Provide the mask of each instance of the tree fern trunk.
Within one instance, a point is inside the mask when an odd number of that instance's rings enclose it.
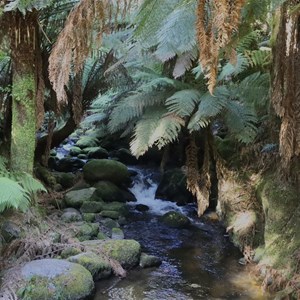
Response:
[[[277,36],[275,45],[273,49],[274,58],[273,65],[273,75],[272,98],[273,105],[276,113],[281,119],[280,140],[280,152],[282,159],[282,168],[285,174],[290,178],[299,172],[300,158],[300,82],[299,78],[300,70],[300,11],[292,13],[292,9],[295,4],[295,0],[289,0],[284,3],[281,9],[279,18],[280,18]]]
[[[11,147],[11,168],[15,171],[33,173],[34,156],[36,133],[36,117],[37,113],[36,108],[37,77],[36,68],[36,56],[37,20],[37,16],[36,12],[28,12],[24,17],[21,13],[17,12],[12,15],[10,29],[10,35],[12,62],[12,70],[13,76],[12,83],[12,124]]]

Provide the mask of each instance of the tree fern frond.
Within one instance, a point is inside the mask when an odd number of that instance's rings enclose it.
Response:
[[[132,153],[137,157],[141,156],[150,148],[155,145],[160,149],[166,145],[176,140],[180,131],[182,126],[184,125],[184,121],[176,115],[168,113],[166,109],[162,107],[154,107],[148,109],[140,120],[136,123],[133,139],[130,144],[130,148]]]
[[[30,199],[29,195],[21,185],[14,181],[8,178],[2,177],[0,177],[0,188],[1,192],[0,199],[0,212],[2,212],[6,209],[11,208],[19,209],[24,212],[29,205]]]
[[[248,59],[251,66],[254,67],[267,68],[270,66],[272,59],[272,55],[271,48],[264,48],[264,49],[249,51],[245,51],[245,54]]]
[[[226,105],[229,97],[229,92],[226,87],[222,86],[215,89],[214,95],[212,95],[208,92],[201,97],[197,112],[193,115],[188,125],[188,129],[192,132],[208,126],[211,118],[221,113],[221,112]]]
[[[16,176],[17,180],[18,183],[22,186],[25,191],[31,195],[41,191],[43,192],[47,192],[46,188],[44,186],[41,182],[34,178],[29,174],[25,173],[21,174]]]
[[[134,92],[130,94],[124,99],[118,102],[110,115],[110,120],[108,124],[108,128],[110,132],[115,132],[121,130],[127,122],[137,117],[140,117],[143,113],[145,108],[154,105],[158,105],[164,103],[165,99],[169,97],[172,93],[168,92],[154,91],[150,91],[152,92],[144,93],[138,92]]]
[[[228,128],[230,133],[239,141],[247,144],[253,141],[257,133],[257,126],[256,128],[257,119],[256,114],[252,108],[236,101],[229,101],[226,107],[225,118],[226,124]]]
[[[47,0],[33,0],[29,1],[19,0],[10,0],[8,4],[7,3],[3,11],[8,12],[18,10],[24,15],[26,14],[26,11],[31,11],[34,9],[39,10],[48,6],[49,4],[50,6],[51,1]]]
[[[257,46],[260,35],[260,32],[256,30],[250,32],[241,38],[238,43],[237,50],[238,53],[245,53],[243,52],[252,48],[253,50],[253,46]]]
[[[239,53],[237,57],[237,61],[236,65],[233,65],[229,62],[223,67],[221,72],[218,78],[219,81],[221,81],[227,78],[228,77],[232,76],[234,77],[238,75],[244,71],[249,67],[249,61],[244,55],[240,54]]]
[[[196,47],[190,51],[184,53],[177,58],[176,63],[174,68],[173,73],[174,78],[178,78],[184,75],[192,66],[194,61],[197,59],[198,55],[198,50]]]
[[[175,56],[186,52],[190,52],[196,45],[196,32],[195,28],[196,16],[195,17],[196,2],[193,1],[188,4],[179,6],[165,18],[162,25],[157,33],[158,43],[158,47],[155,53],[156,57],[162,61],[166,61]]]
[[[186,117],[190,116],[193,112],[196,106],[199,102],[200,100],[201,94],[199,91],[195,90],[182,90],[177,92],[167,99],[166,102],[167,107],[168,111],[177,115],[181,117]]]

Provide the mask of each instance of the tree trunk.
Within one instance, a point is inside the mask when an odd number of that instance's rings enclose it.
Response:
[[[273,48],[273,72],[272,101],[276,114],[281,118],[280,141],[280,153],[282,160],[282,169],[288,178],[293,179],[294,175],[299,174],[300,156],[300,82],[299,78],[300,70],[300,12],[292,12],[292,8],[295,3],[293,0],[289,0],[283,4],[279,14],[279,25],[275,44]]]
[[[10,28],[10,34],[12,65],[12,124],[11,147],[11,169],[18,172],[27,172],[32,174],[33,170],[34,157],[36,134],[36,117],[37,113],[36,108],[37,77],[36,58],[36,41],[38,32],[37,23],[37,12],[27,12],[25,17],[20,12],[16,12],[12,16]]]

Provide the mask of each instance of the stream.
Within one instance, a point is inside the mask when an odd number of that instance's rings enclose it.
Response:
[[[158,173],[150,169],[133,168],[137,173],[134,179],[134,183],[131,189],[138,201],[130,204],[131,210],[127,225],[123,227],[126,239],[134,239],[140,242],[144,252],[160,257],[162,261],[161,267],[145,269],[138,268],[130,271],[125,279],[112,278],[98,282],[96,286],[96,292],[94,300],[170,300],[215,299],[251,299],[255,300],[264,299],[269,299],[267,295],[263,293],[260,287],[251,276],[247,267],[241,265],[237,262],[242,256],[229,240],[224,229],[220,224],[207,221],[197,218],[195,205],[188,205],[180,208],[173,202],[155,199],[155,192],[157,188]],[[182,212],[190,218],[192,225],[186,229],[179,229],[167,227],[160,220],[160,216],[171,210],[176,210]],[[135,210],[136,204],[143,204],[149,206],[149,211],[141,213]]]

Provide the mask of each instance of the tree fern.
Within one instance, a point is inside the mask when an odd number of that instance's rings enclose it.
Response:
[[[196,2],[193,1],[188,4],[179,6],[172,12],[166,17],[162,24],[157,33],[158,45],[157,51],[155,53],[156,57],[163,61],[166,61],[175,56],[180,55],[184,53],[189,52],[196,46],[196,32],[195,28],[196,18],[195,14],[196,6]]]
[[[170,97],[166,100],[166,104],[169,112],[173,113],[179,116],[180,117],[188,117],[192,114],[200,100],[201,94],[198,90],[193,90],[189,89],[191,90],[182,90],[177,92]]]
[[[8,12],[10,11],[19,10],[22,14],[26,15],[26,11],[31,11],[34,9],[39,10],[48,6],[53,1],[49,0],[10,0],[10,2],[5,6],[4,11]]]
[[[210,122],[211,118],[216,116],[221,113],[224,108],[227,104],[229,93],[226,87],[217,87],[215,90],[214,95],[212,95],[208,92],[201,97],[197,112],[193,115],[188,125],[188,129],[192,132],[200,129],[206,127]]]
[[[151,147],[155,145],[160,149],[166,145],[176,140],[181,129],[181,126],[184,125],[184,121],[179,117],[173,114],[168,113],[168,111],[163,107],[156,107],[152,108],[149,108],[143,116],[137,123],[135,127],[133,139],[130,144],[131,151],[137,158],[145,153]]]
[[[173,93],[167,92],[156,91],[152,91],[147,93],[138,92],[134,92],[130,93],[127,97],[117,103],[115,107],[110,115],[110,120],[108,126],[110,132],[115,132],[123,128],[127,123],[129,121],[137,117],[140,117],[143,113],[145,108],[150,106],[157,105],[164,103],[165,99],[169,97]]]
[[[243,143],[249,143],[253,141],[257,133],[257,126],[256,128],[257,119],[256,115],[254,111],[251,107],[245,105],[237,101],[229,101],[226,107],[225,116],[225,121],[231,135],[239,141]]]
[[[264,48],[264,49],[249,51],[245,51],[245,54],[249,61],[249,64],[253,67],[259,67],[263,69],[267,68],[270,66],[272,58],[271,48]]]

